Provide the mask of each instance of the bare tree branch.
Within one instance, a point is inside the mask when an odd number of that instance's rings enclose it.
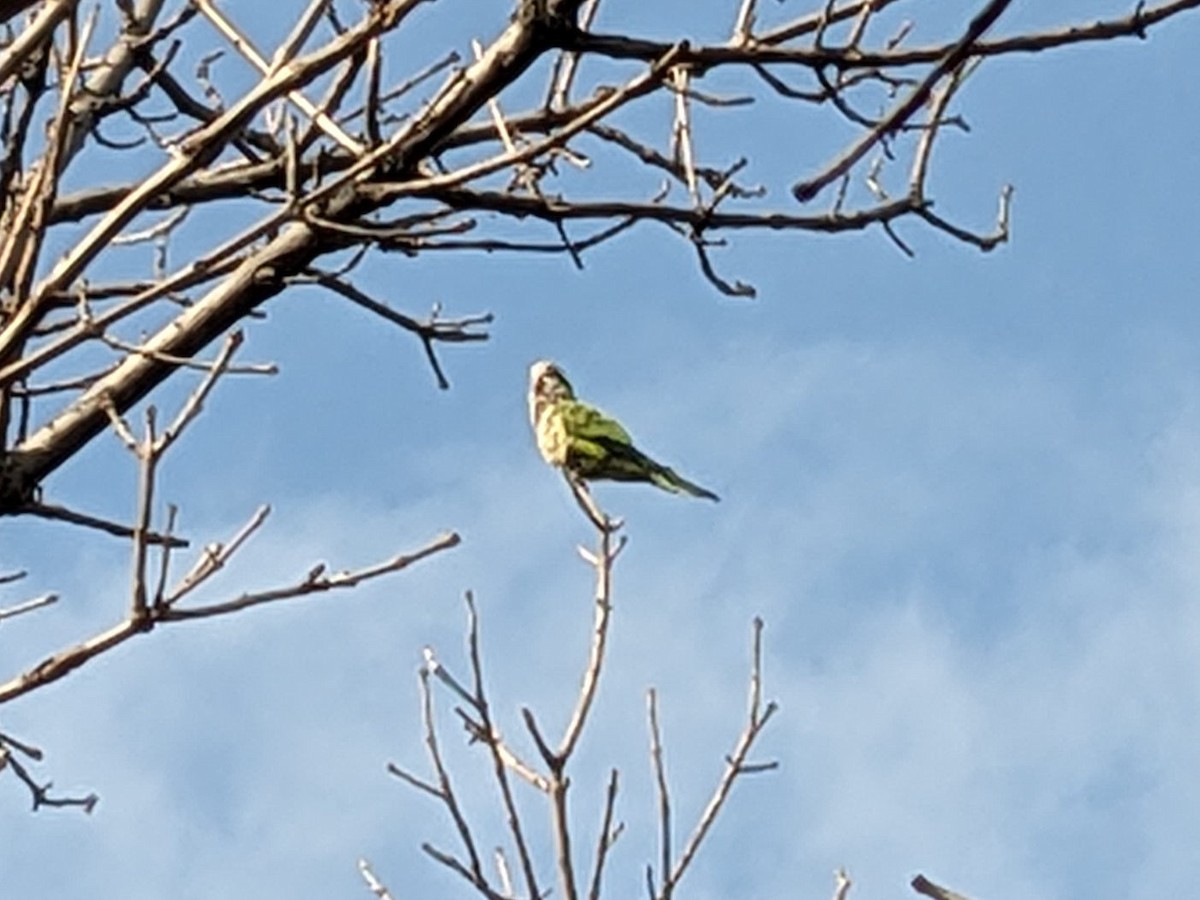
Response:
[[[733,752],[726,759],[725,769],[713,793],[679,855],[668,872],[663,873],[659,899],[669,897],[689,867],[726,801],[735,782],[740,776],[769,770],[776,767],[774,762],[754,764],[747,763],[749,753],[761,732],[778,708],[774,702],[762,704],[761,657],[761,636],[764,622],[756,617],[753,624],[752,657],[747,722],[735,745]]]
[[[56,603],[60,597],[54,593],[47,593],[34,598],[5,608],[0,608],[0,621],[22,615]]]
[[[658,895],[665,900],[672,895],[673,887],[670,878],[672,860],[671,837],[671,807],[663,753],[661,734],[658,721],[657,706],[657,692],[651,688],[647,693],[647,706],[648,728],[650,735],[650,752],[658,796],[659,818],[660,871],[662,880],[661,890]]]
[[[914,891],[935,900],[969,900],[966,896],[939,886],[930,881],[922,875],[918,875],[912,880],[911,885]]]
[[[0,685],[0,705],[57,680],[135,635],[150,631],[159,624],[230,614],[263,603],[297,598],[334,589],[354,587],[360,583],[401,570],[416,562],[457,545],[461,541],[456,533],[448,533],[412,553],[400,554],[384,562],[356,570],[326,574],[324,564],[313,567],[308,574],[292,585],[253,593],[245,593],[229,601],[187,608],[176,607],[173,602],[182,595],[178,588],[162,602],[153,603],[110,628],[78,644],[53,655]],[[220,558],[219,544],[215,552],[205,551],[204,559]]]
[[[376,876],[369,863],[365,858],[360,858],[358,862],[358,866],[360,874],[366,883],[368,888],[375,896],[379,900],[393,900],[393,897],[381,880]]]
[[[833,896],[833,900],[847,900],[852,881],[844,868],[840,868],[835,873],[835,888]]]
[[[11,770],[16,778],[23,783],[30,793],[32,810],[36,811],[42,807],[53,808],[78,808],[90,815],[99,799],[95,792],[84,796],[63,796],[51,793],[53,786],[51,782],[39,783],[21,759],[23,757],[34,762],[42,762],[43,754],[40,749],[4,733],[0,733],[0,771],[7,769]]]
[[[198,0],[168,14],[163,0],[130,0],[84,8],[74,0],[0,0],[0,19],[8,30],[0,61],[0,516],[53,519],[129,540],[130,594],[116,624],[0,685],[0,702],[25,694],[160,623],[231,614],[262,604],[352,586],[400,569],[457,543],[452,532],[417,551],[339,574],[318,565],[292,583],[211,603],[192,600],[262,525],[270,508],[263,505],[231,539],[202,548],[181,578],[171,572],[186,541],[176,535],[177,506],[160,507],[162,460],[228,374],[273,372],[272,367],[232,365],[245,322],[262,318],[265,303],[297,285],[316,284],[416,337],[439,388],[451,385],[441,344],[483,343],[493,314],[442,316],[441,298],[407,299],[433,311],[423,318],[390,308],[350,275],[369,253],[394,253],[410,262],[435,251],[545,253],[582,270],[586,253],[646,223],[666,228],[714,290],[733,297],[754,297],[753,274],[732,276],[725,249],[751,231],[806,237],[875,229],[907,256],[921,249],[904,222],[986,252],[1009,240],[1012,188],[997,180],[998,212],[982,230],[949,219],[933,191],[937,141],[949,127],[966,128],[961,87],[976,68],[996,59],[1136,37],[1200,7],[1200,0],[1132,2],[1129,12],[1106,19],[997,34],[1012,0],[983,0],[941,15],[950,24],[918,46],[896,0],[810,0],[803,8],[728,0],[718,10],[718,43],[693,43],[701,4],[662,34],[594,31],[604,12],[598,0],[510,0],[507,21],[487,21],[452,46],[412,48],[421,0],[375,0],[345,22],[326,0],[308,0],[275,47],[254,47],[237,5]],[[594,620],[579,693],[558,743],[548,739],[531,710],[525,721],[536,751],[527,762],[502,734],[485,696],[474,605],[469,602],[472,678],[461,684],[430,654],[427,672],[452,692],[469,739],[486,745],[507,828],[494,880],[476,849],[426,851],[489,897],[511,894],[510,875],[536,900],[544,877],[518,808],[522,781],[549,802],[562,900],[598,896],[613,827],[617,777],[613,772],[590,882],[579,881],[570,828],[567,770],[591,716],[611,625],[611,568],[623,544],[619,528],[581,484],[571,483],[573,497],[598,532]],[[137,460],[138,478],[125,523],[80,511],[70,497],[49,496],[44,483],[110,429]],[[773,710],[754,690],[749,722],[697,827],[673,861],[664,825],[659,892],[669,896],[713,823],[736,777],[761,769],[745,757]],[[770,150],[755,127],[729,126],[734,105],[746,116],[826,116],[842,143],[802,140],[786,147],[788,170],[759,185],[758,157]],[[228,74],[194,46],[195,25],[206,22],[255,77]],[[174,415],[161,418],[150,403],[160,385],[192,369],[203,373]],[[0,610],[0,621],[48,605],[48,595]],[[426,794],[443,788],[396,772]],[[461,17],[461,12],[429,4],[429,16]],[[711,127],[732,147],[715,155]],[[736,85],[706,83],[718,70]],[[5,764],[26,775],[10,747]],[[34,805],[54,805],[40,787]],[[757,638],[752,683],[759,680]]]
[[[589,900],[599,900],[601,892],[604,868],[609,852],[621,833],[622,826],[613,827],[613,819],[618,788],[618,772],[615,768],[611,770],[605,800],[603,817],[597,840],[592,877],[588,893]]]
[[[471,686],[456,678],[427,647],[421,673],[422,723],[436,781],[428,781],[391,764],[389,771],[423,794],[436,798],[447,808],[467,857],[465,861],[426,842],[421,847],[430,857],[468,880],[484,898],[514,895],[502,848],[497,850],[497,867],[504,890],[498,894],[477,863],[476,833],[450,787],[450,773],[437,741],[429,684],[431,674],[465,705],[455,709],[471,740],[484,743],[489,749],[504,814],[525,875],[529,898],[544,897],[538,887],[534,847],[528,842],[506,773],[530,768],[513,760],[492,718],[484,684],[478,615],[472,594],[466,594],[468,654],[472,671]],[[563,897],[578,898],[581,894],[575,855],[574,827],[568,804],[570,762],[578,750],[601,675],[612,608],[612,567],[625,542],[614,535],[613,520],[593,505],[585,513],[596,529],[599,545],[596,551],[579,550],[596,572],[595,620],[584,674],[574,708],[557,749],[547,740],[532,711],[524,706],[521,714],[548,774],[525,777],[547,799],[559,890]],[[777,707],[762,701],[761,620],[755,619],[749,692],[748,721],[726,765],[726,769],[681,854],[673,855],[671,810],[655,691],[648,693],[648,715],[659,802],[661,883],[656,890],[650,870],[647,874],[652,898],[670,898],[719,814],[737,777],[774,768],[774,763],[749,763],[748,754]],[[608,780],[602,819],[586,889],[587,900],[599,900],[607,856],[623,829],[613,825],[619,777],[614,768]]]
[[[32,515],[39,518],[61,521],[101,531],[118,537],[133,538],[136,531],[133,527],[54,504],[39,502],[31,502],[20,508],[18,512]],[[189,546],[188,540],[151,531],[147,531],[144,536],[146,543],[183,548]]]

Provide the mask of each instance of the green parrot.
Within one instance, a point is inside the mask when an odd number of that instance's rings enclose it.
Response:
[[[531,420],[538,448],[545,461],[579,480],[609,480],[647,482],[672,493],[682,493],[718,501],[716,494],[685,479],[668,467],[656,462],[635,447],[630,436],[620,424],[597,409],[576,399],[571,385],[561,370],[551,361],[538,361],[531,366],[528,401]]]

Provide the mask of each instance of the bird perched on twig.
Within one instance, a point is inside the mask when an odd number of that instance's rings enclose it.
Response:
[[[627,432],[619,423],[596,408],[576,399],[571,385],[561,370],[552,362],[542,360],[531,365],[528,401],[531,420],[539,451],[546,462],[561,469],[575,481],[609,480],[647,482],[672,493],[683,493],[716,501],[716,494],[686,479],[638,450]]]

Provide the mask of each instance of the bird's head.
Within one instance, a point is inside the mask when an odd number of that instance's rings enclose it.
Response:
[[[536,423],[543,408],[548,404],[564,400],[574,399],[574,393],[570,383],[562,372],[554,363],[547,360],[541,360],[531,365],[529,379],[529,403],[531,418]]]
[[[531,365],[530,372],[530,393],[551,400],[574,399],[574,393],[572,387],[560,368],[552,362],[547,360],[541,360]]]

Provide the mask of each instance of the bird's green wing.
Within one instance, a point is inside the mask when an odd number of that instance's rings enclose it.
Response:
[[[614,448],[632,446],[631,437],[619,423],[594,407],[579,401],[560,401],[557,410],[561,418],[562,427],[566,434],[570,455],[577,457],[586,457],[597,460],[607,457]]]
[[[628,432],[616,421],[590,405],[576,400],[564,400],[557,403],[548,419],[557,435],[552,442],[556,448],[549,458],[558,456],[561,461],[556,462],[577,477],[590,480],[597,479],[649,482],[664,490],[717,500],[717,495],[677,474],[674,470],[659,463],[636,448]]]

